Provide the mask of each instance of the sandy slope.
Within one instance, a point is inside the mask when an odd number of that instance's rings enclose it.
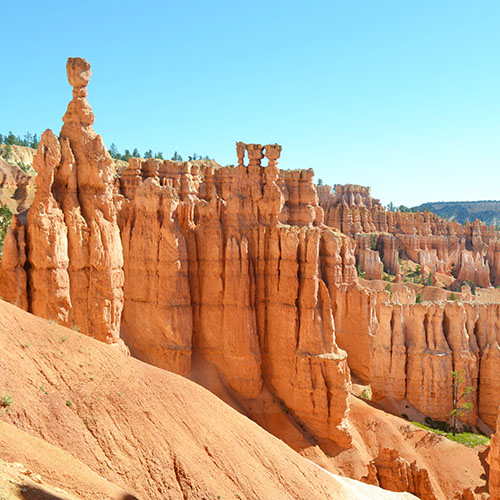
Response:
[[[100,476],[70,454],[57,447],[51,445],[42,439],[36,438],[10,424],[0,421],[0,445],[2,460],[0,460],[0,499],[5,498],[10,500],[35,497],[37,492],[55,495],[59,499],[72,499],[77,498],[109,500],[126,500],[128,492],[123,489],[111,483]],[[132,500],[132,495],[127,498]],[[67,493],[70,490],[73,494]]]
[[[87,466],[102,478],[102,488],[111,488],[107,498],[123,490],[142,499],[223,499],[242,498],[266,500],[293,499],[327,499],[374,498],[415,498],[410,495],[388,493],[373,487],[368,491],[357,491],[357,483],[338,479],[300,456],[291,449],[201,387],[183,378],[130,358],[116,346],[108,346],[83,335],[38,318],[0,301],[0,397],[9,394],[14,399],[8,411],[0,411],[1,419],[71,454],[81,465],[72,469],[79,478],[80,487],[73,487],[60,469],[72,460],[56,457],[51,465],[42,461],[51,453],[8,452],[9,446],[0,446],[0,458],[8,462],[17,461],[43,475],[47,483],[83,498],[90,498],[82,490],[86,483]],[[2,425],[0,430],[4,444],[9,435],[9,429]]]

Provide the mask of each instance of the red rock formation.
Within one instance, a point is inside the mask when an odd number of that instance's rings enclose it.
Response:
[[[5,237],[2,258],[0,265],[0,296],[2,299],[12,303],[25,310],[28,310],[27,281],[27,275],[24,267],[26,262],[26,248],[25,227],[21,225],[17,217],[13,216],[12,223],[8,229]]]
[[[497,232],[478,221],[463,227],[455,221],[446,221],[429,212],[420,213],[402,212],[386,212],[377,200],[371,198],[369,188],[355,185],[335,185],[335,194],[332,194],[330,186],[319,186],[319,204],[325,212],[325,223],[351,236],[361,233],[388,232],[396,239],[395,246],[403,258],[408,258],[422,266],[425,275],[438,272],[450,274],[452,270],[459,282],[470,281],[481,287],[487,287],[491,284],[499,285],[500,274],[499,237]],[[387,269],[392,269],[391,274],[397,274],[393,256],[388,262],[382,257]]]
[[[170,183],[174,189],[161,186],[149,176],[150,168],[133,160],[122,178],[122,188],[130,202],[124,205],[120,216],[125,259],[125,301],[122,328],[124,338],[134,354],[149,362],[185,373],[188,365],[183,363],[181,370],[177,358],[185,352],[188,357],[192,330],[193,346],[205,360],[215,365],[237,398],[257,398],[265,385],[318,440],[348,443],[348,437],[342,429],[349,383],[345,354],[336,347],[329,289],[320,276],[321,255],[334,254],[338,273],[330,283],[335,286],[345,279],[352,280],[355,275],[351,246],[346,239],[326,228],[312,227],[322,221],[312,180],[312,171],[300,171],[283,174],[275,167],[280,148],[275,144],[264,147],[270,164],[264,168],[260,164],[264,154],[262,146],[239,143],[237,151],[243,164],[243,153],[248,150],[250,165],[216,169],[202,168],[203,183],[191,165],[166,161],[159,164],[160,184]],[[170,241],[170,265],[155,257],[160,254],[153,245],[150,251],[143,248],[146,232],[155,241]],[[145,333],[142,319],[138,317],[138,307],[148,310]],[[173,268],[168,280],[161,282],[160,269]],[[302,228],[279,224],[279,220],[302,223]],[[155,298],[157,290],[167,294],[161,305]],[[143,276],[144,284],[138,285],[136,276]],[[171,206],[165,216],[162,203]],[[187,260],[188,279],[182,270]],[[178,337],[181,325],[184,337]]]
[[[489,484],[490,500],[500,500],[500,438],[499,434],[500,426],[500,414],[497,420],[496,433],[492,436],[488,460],[490,466],[489,479]]]
[[[137,357],[148,360],[155,365],[186,375],[190,369],[192,326],[191,302],[188,278],[187,251],[185,241],[179,228],[171,216],[178,204],[177,195],[171,187],[160,186],[156,178],[151,178],[140,184],[133,202],[127,208],[129,215],[123,224],[121,234],[123,243],[125,280],[124,289],[125,300],[121,325],[121,336]],[[140,331],[140,341],[136,336]]]
[[[401,458],[397,450],[384,448],[373,462],[376,468],[376,472],[379,485],[383,488],[388,490],[400,492],[409,492],[415,494],[419,499],[426,500],[436,500],[438,497],[435,492],[430,480],[428,471],[417,466],[416,462],[410,463]]]
[[[216,168],[183,162],[131,159],[119,183],[114,183],[111,162],[100,137],[92,130],[93,113],[86,99],[91,66],[83,59],[68,60],[68,78],[74,89],[59,139],[50,131],[44,132],[34,164],[38,173],[36,197],[28,215],[29,309],[36,314],[78,327],[101,340],[114,340],[121,333],[134,355],[149,362],[185,375],[198,368],[190,366],[192,350],[217,369],[219,377],[241,404],[270,394],[283,415],[318,442],[348,446],[350,439],[344,427],[350,382],[345,353],[336,346],[330,292],[343,281],[352,282],[356,277],[352,243],[345,237],[322,225],[323,213],[318,203],[312,170],[284,172],[277,169],[280,145],[238,144],[239,167]],[[322,257],[335,260],[335,272],[324,269],[326,282],[322,277]],[[242,165],[245,150],[249,158],[249,166]],[[269,162],[265,168],[260,164],[265,155]]]
[[[356,246],[356,256],[359,269],[365,273],[365,278],[371,280],[383,279],[383,270],[384,266],[376,249],[377,234],[369,235],[357,234],[355,238]]]
[[[28,307],[33,313],[73,325],[102,340],[117,340],[120,334],[136,357],[161,367],[195,378],[274,432],[330,451],[349,448],[352,438],[347,424],[350,371],[371,387],[375,399],[406,400],[427,415],[444,420],[451,410],[451,370],[463,370],[467,383],[474,387],[474,410],[466,419],[474,424],[478,416],[490,425],[495,424],[498,404],[497,385],[500,304],[442,302],[447,292],[433,288],[426,291],[414,284],[377,282],[385,270],[399,277],[400,256],[420,264],[423,273],[450,273],[486,284],[499,265],[497,234],[478,224],[463,227],[428,214],[389,213],[360,186],[336,186],[335,196],[323,186],[317,194],[312,170],[282,171],[277,166],[281,146],[237,143],[238,166],[220,167],[214,165],[132,158],[118,181],[114,180],[111,160],[100,138],[92,129],[93,115],[86,99],[90,65],[82,59],[68,60],[68,77],[74,88],[60,137],[45,131],[35,161],[38,190],[26,224],[28,246],[25,252],[23,228],[18,225],[10,229],[0,273],[5,279],[6,297]],[[427,477],[407,461],[398,465],[399,482],[420,493]],[[356,262],[372,282],[357,283]],[[382,471],[390,460],[390,452],[378,460]],[[425,301],[416,304],[418,293]]]
[[[335,298],[335,321],[338,346],[348,352],[349,366],[355,375],[371,385],[374,399],[379,400],[389,397],[399,401],[407,400],[423,413],[436,419],[447,420],[452,409],[451,392],[451,371],[463,371],[466,380],[465,384],[474,388],[472,396],[473,410],[464,415],[464,420],[474,424],[478,416],[491,427],[495,425],[500,396],[495,389],[497,377],[494,366],[498,366],[500,331],[498,325],[500,314],[500,304],[485,304],[455,301],[415,303],[415,294],[405,297],[402,291],[408,288],[403,284],[392,284],[392,298],[389,292],[372,290],[355,285],[341,287]]]
[[[0,157],[0,204],[6,204],[13,213],[20,213],[27,209],[30,205],[33,199],[33,177],[23,172],[18,166],[9,163]]]
[[[29,289],[30,311],[40,316],[58,320],[63,324],[74,325],[102,340],[114,341],[118,339],[123,299],[123,258],[116,210],[113,198],[113,174],[112,161],[100,137],[92,129],[94,117],[86,98],[86,87],[90,78],[90,65],[83,58],[68,59],[67,71],[69,81],[73,86],[73,98],[63,119],[64,123],[59,139],[48,129],[43,135],[33,164],[37,173],[37,190],[34,202],[28,213],[27,230],[28,235]]]

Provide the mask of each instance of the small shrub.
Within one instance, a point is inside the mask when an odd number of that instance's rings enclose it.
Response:
[[[69,400],[66,401],[66,407],[67,405],[70,409],[73,405],[73,403]]]
[[[358,275],[359,277],[364,279],[366,276],[366,272],[362,271],[360,266],[358,264],[357,269]]]
[[[8,412],[13,402],[13,397],[6,393],[1,399],[0,397],[0,409],[4,409]]]
[[[3,249],[4,241],[7,231],[12,219],[12,213],[7,206],[0,203],[0,256],[2,255]]]
[[[454,293],[452,292],[449,297],[449,300],[454,301],[456,300],[456,297]]]
[[[371,400],[371,396],[370,392],[366,389],[363,389],[363,390],[360,395],[361,398],[367,400]]]
[[[450,432],[444,431],[437,428],[426,425],[415,421],[411,421],[412,424],[422,429],[432,432],[437,435],[445,437],[448,439],[466,446],[472,448],[476,446],[481,445],[489,444],[490,440],[488,437],[483,434],[479,433],[464,432],[458,433],[454,435]],[[438,422],[440,421],[434,421],[431,418],[430,421]]]
[[[422,301],[422,296],[420,292],[416,294],[416,298],[415,302],[417,303],[421,303]]]

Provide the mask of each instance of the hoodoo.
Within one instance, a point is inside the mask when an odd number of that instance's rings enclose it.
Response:
[[[130,158],[127,168],[118,175],[101,137],[92,130],[94,116],[86,98],[91,71],[87,60],[71,57],[66,68],[73,93],[59,138],[48,129],[43,135],[34,162],[37,190],[26,220],[18,216],[7,233],[0,269],[0,295],[36,315],[70,326],[107,343],[124,343],[135,358],[194,379],[296,449],[328,468],[382,487],[413,493],[423,499],[468,499],[485,484],[479,472],[472,478],[451,470],[446,478],[430,456],[446,458],[458,445],[430,435],[355,398],[352,382],[370,388],[373,404],[412,412],[445,421],[452,411],[452,372],[462,372],[466,386],[472,387],[473,410],[462,417],[471,425],[496,426],[500,396],[496,389],[500,359],[500,294],[490,286],[500,284],[500,238],[496,231],[477,222],[463,226],[428,213],[389,212],[362,186],[314,186],[312,169],[288,171],[278,168],[281,145],[236,143],[237,166],[220,166],[208,161],[181,162],[170,160]],[[466,466],[477,472],[482,466],[476,451],[464,452]]]

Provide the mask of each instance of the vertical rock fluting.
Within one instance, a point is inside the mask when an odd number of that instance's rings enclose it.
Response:
[[[133,203],[126,208],[130,215],[122,226],[121,234],[123,243],[124,267],[125,280],[124,287],[124,305],[121,326],[121,336],[134,355],[142,359],[147,358],[152,364],[185,375],[189,373],[191,357],[192,325],[191,301],[188,278],[188,261],[187,250],[184,238],[172,215],[178,204],[177,194],[170,186],[160,186],[157,179],[149,178],[138,187]]]
[[[143,360],[186,374],[188,364],[179,367],[178,357],[192,341],[193,349],[206,361],[213,364],[236,400],[247,401],[258,398],[265,387],[303,430],[321,442],[334,442],[347,447],[350,439],[344,426],[350,382],[345,353],[337,348],[329,287],[340,285],[345,279],[354,280],[356,273],[351,245],[346,238],[321,225],[322,219],[311,171],[282,172],[277,168],[280,146],[237,143],[239,166],[214,169],[208,166],[199,170],[189,163],[162,161],[153,170],[148,163],[132,159],[122,178],[122,191],[126,198],[120,215],[125,261],[125,301],[121,333],[133,352]],[[171,260],[162,263],[155,245],[168,240]],[[172,268],[168,280],[161,282],[160,269]],[[158,198],[172,200],[166,215]],[[331,267],[322,263],[322,255],[331,255]],[[162,306],[156,299],[162,294],[166,295]],[[264,156],[270,161],[266,167],[261,165]],[[322,273],[329,275],[329,285],[323,279]],[[249,158],[249,166],[244,165],[246,152]],[[147,310],[145,321],[138,314]],[[159,185],[169,183],[172,188]]]
[[[27,220],[30,310],[43,317],[54,319],[66,325],[75,325],[99,339],[112,342],[118,339],[123,301],[123,256],[116,209],[113,197],[113,163],[100,136],[95,133],[92,127],[94,116],[86,99],[87,87],[91,74],[89,62],[79,58],[69,58],[67,66],[68,79],[73,88],[73,98],[63,119],[64,123],[59,139],[49,129],[44,133],[34,163],[37,173],[37,189],[34,202],[29,211]]]
[[[407,400],[424,414],[440,420],[448,420],[452,409],[452,371],[460,371],[465,377],[464,386],[470,386],[474,389],[470,397],[474,409],[463,415],[462,420],[474,425],[478,417],[491,427],[495,426],[500,398],[496,389],[498,377],[496,369],[500,360],[500,326],[499,322],[500,304],[484,304],[456,301],[415,303],[414,295],[403,293],[406,288],[403,284],[393,285],[393,292],[371,290],[357,285],[341,286],[334,299],[335,320],[338,345],[348,352],[349,367],[356,376],[366,383],[371,383],[374,399],[379,400],[390,397],[398,401]]]
[[[251,402],[265,414],[268,394],[299,430],[320,444],[348,446],[351,439],[345,428],[351,369],[363,382],[372,384],[374,398],[406,399],[432,418],[446,418],[451,408],[451,370],[463,370],[467,385],[474,386],[474,411],[467,419],[473,424],[478,416],[491,426],[495,424],[499,399],[496,392],[499,356],[500,304],[423,302],[417,305],[415,291],[397,283],[388,291],[359,285],[355,258],[370,278],[380,278],[384,269],[397,275],[400,253],[432,271],[451,271],[483,283],[496,278],[499,260],[496,234],[477,224],[463,227],[427,214],[388,213],[362,186],[337,186],[335,196],[325,186],[317,194],[311,170],[283,171],[277,167],[281,146],[237,143],[238,166],[217,168],[212,164],[134,159],[116,182],[110,156],[92,126],[94,117],[86,98],[91,66],[83,59],[69,59],[67,70],[73,91],[59,139],[49,129],[43,135],[34,166],[38,173],[36,198],[29,212],[26,229],[16,221],[7,235],[0,273],[0,294],[39,315],[78,327],[102,340],[116,341],[120,333],[138,358],[187,376],[197,371],[196,358],[213,367],[228,396],[251,414]]]
[[[2,299],[12,303],[25,310],[28,310],[29,305],[27,293],[27,275],[25,270],[26,256],[26,248],[25,227],[21,224],[16,216],[14,216],[12,222],[5,235],[3,252],[0,264],[0,296]]]
[[[497,232],[478,221],[463,226],[455,221],[447,221],[430,212],[419,213],[386,211],[376,199],[371,198],[369,188],[355,185],[336,185],[334,194],[330,186],[319,186],[319,204],[325,212],[324,223],[358,239],[360,233],[391,233],[378,235],[380,243],[377,248],[387,271],[398,276],[399,267],[396,263],[398,255],[412,260],[420,265],[425,274],[440,272],[450,275],[451,271],[459,283],[467,281],[481,287],[500,284],[500,240]],[[397,250],[396,255],[388,249],[388,244]],[[389,243],[389,239],[395,239],[394,243]],[[375,258],[370,256],[371,262]]]

